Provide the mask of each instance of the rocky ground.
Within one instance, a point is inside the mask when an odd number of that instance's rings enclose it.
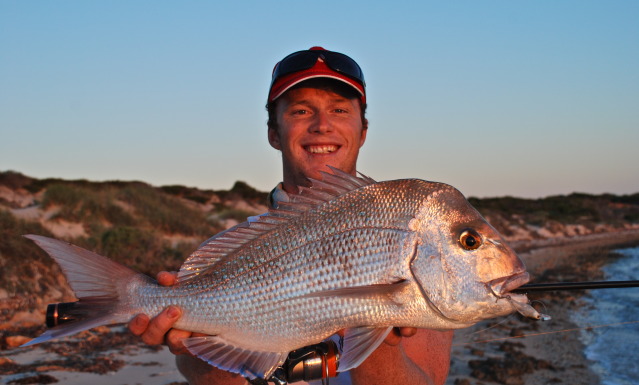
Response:
[[[26,327],[8,327],[0,332],[0,339],[2,346],[0,353],[0,382],[8,385],[64,383],[84,384],[90,382],[95,385],[103,383],[108,384],[126,384],[155,383],[169,385],[187,384],[174,367],[174,361],[162,346],[147,346],[122,327],[100,327],[60,341],[41,344],[33,348],[14,348],[31,339],[25,336],[35,336],[44,331],[44,327],[38,326]]]

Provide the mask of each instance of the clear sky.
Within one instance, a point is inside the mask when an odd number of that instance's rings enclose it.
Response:
[[[34,1],[0,0],[0,170],[15,170],[31,176],[95,180],[141,180],[155,185],[180,184],[202,188],[229,189],[237,179],[267,191],[281,179],[280,156],[267,142],[265,101],[273,65],[288,53],[318,45],[348,54],[362,65],[367,81],[370,129],[360,159],[359,170],[378,180],[412,177],[451,183],[468,196],[501,196],[538,197],[575,192],[624,194],[639,192],[639,2],[633,1],[320,1],[88,1],[84,0]]]

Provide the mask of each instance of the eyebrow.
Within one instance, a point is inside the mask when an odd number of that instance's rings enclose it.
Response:
[[[330,103],[347,103],[355,99],[351,99],[339,96],[334,98],[330,99]],[[313,104],[311,100],[309,99],[303,99],[297,101],[291,102],[290,101],[289,106],[291,106],[299,104],[305,104],[303,105]]]

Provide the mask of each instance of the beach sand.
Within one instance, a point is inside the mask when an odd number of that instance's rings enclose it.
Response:
[[[468,329],[456,331],[448,385],[528,384],[533,385],[549,384],[596,385],[601,383],[584,354],[577,327],[570,319],[570,315],[580,307],[581,292],[554,292],[530,295],[531,300],[538,301],[538,310],[553,317],[551,321],[542,322],[523,318],[517,314],[502,319],[485,322]],[[5,326],[0,332],[0,380],[2,384],[36,384],[61,383],[74,385],[129,384],[186,384],[175,367],[173,355],[163,347],[148,347],[121,327],[102,327],[58,342],[46,343],[34,347],[8,349],[9,345],[19,343],[20,336],[37,336],[44,330],[42,326],[13,328]],[[514,246],[526,263],[535,282],[550,282],[595,280],[601,277],[600,267],[611,259],[610,249],[639,244],[639,230],[615,233],[597,234],[558,240],[546,240],[516,244]]]

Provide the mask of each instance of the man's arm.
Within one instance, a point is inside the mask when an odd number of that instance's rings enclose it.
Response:
[[[450,363],[450,355],[453,332],[447,331],[443,332],[423,329],[401,328],[401,336],[395,328],[389,337],[359,366],[350,371],[353,384],[417,384],[440,385],[445,383],[448,374]],[[411,338],[401,338],[402,336]]]

